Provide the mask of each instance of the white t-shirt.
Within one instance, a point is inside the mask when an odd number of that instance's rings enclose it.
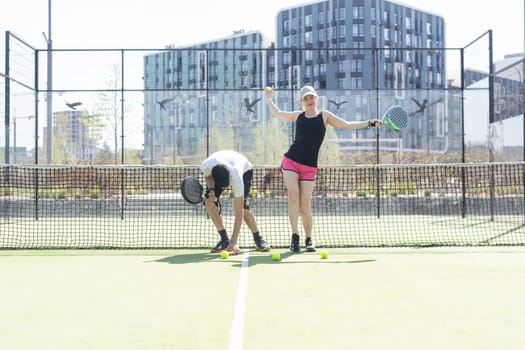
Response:
[[[243,174],[247,171],[253,169],[253,166],[245,156],[235,151],[229,150],[222,150],[211,154],[209,157],[202,162],[200,167],[205,177],[210,176],[212,171],[213,167],[219,164],[225,166],[228,170],[230,174],[230,183],[235,197],[244,196],[244,191]]]

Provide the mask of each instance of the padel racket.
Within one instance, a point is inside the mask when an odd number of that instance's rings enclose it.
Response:
[[[193,204],[197,204],[202,202],[204,197],[203,193],[204,189],[200,182],[195,178],[191,177],[187,177],[182,180],[181,186],[181,192],[182,196],[188,203]],[[219,211],[219,216],[222,211],[222,206],[218,198],[215,203],[218,207]]]
[[[191,177],[187,177],[182,180],[181,186],[181,192],[182,196],[188,203],[193,204],[197,204],[203,201],[203,187],[199,181],[195,178]]]
[[[399,131],[402,129],[407,127],[408,121],[408,116],[406,112],[402,107],[398,105],[394,105],[389,108],[385,113],[381,119],[381,121],[384,125],[388,125],[390,127],[394,130]]]

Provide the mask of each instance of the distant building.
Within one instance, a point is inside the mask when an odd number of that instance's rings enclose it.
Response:
[[[402,146],[417,150],[445,147],[447,130],[445,114],[447,83],[445,53],[445,20],[440,16],[392,2],[381,0],[329,0],[309,3],[283,9],[277,13],[277,37],[275,43],[265,44],[262,33],[238,31],[229,37],[184,47],[170,47],[144,58],[144,125],[145,139],[144,148],[145,164],[176,163],[179,158],[195,153],[210,123],[236,129],[240,139],[247,137],[253,128],[267,117],[264,112],[264,104],[258,101],[262,87],[270,85],[293,92],[290,98],[280,100],[279,105],[284,109],[292,110],[299,107],[294,92],[305,84],[313,85],[321,93],[320,108],[337,108],[337,113],[353,120],[369,119],[382,111],[370,110],[380,96],[381,109],[394,104],[407,105],[416,120],[402,136]],[[351,131],[337,131],[340,138],[353,138]],[[250,144],[239,142],[238,150],[249,151]],[[408,97],[406,90],[421,91]],[[365,130],[364,137],[372,137]]]
[[[494,63],[493,90],[493,115],[490,114],[489,95],[489,74],[467,70],[465,73],[466,81],[472,82],[465,91],[465,106],[466,144],[474,147],[487,149],[490,145],[493,151],[505,154],[507,160],[523,160],[523,137],[525,130],[523,123],[523,74],[524,54],[515,54],[505,56],[503,60]],[[472,80],[473,75],[477,78]]]
[[[55,152],[58,152],[58,158],[57,162],[63,162],[67,163],[73,161],[91,162],[94,158],[96,153],[96,139],[91,135],[89,123],[85,119],[86,112],[81,110],[72,110],[68,111],[61,111],[53,113],[54,134],[54,141],[56,145]],[[46,133],[43,134],[45,138]]]
[[[224,119],[231,116],[219,115],[221,111],[236,110],[235,114],[240,114],[238,106],[244,99],[255,100],[256,91],[247,91],[241,95],[235,94],[218,94],[213,91],[235,91],[259,88],[265,84],[264,74],[266,62],[263,49],[263,35],[259,32],[245,32],[241,30],[226,38],[180,48],[168,47],[165,51],[144,57],[144,82],[146,91],[144,105],[144,127],[145,137],[144,150],[145,162],[149,164],[169,162],[175,163],[179,155],[194,153],[200,145],[199,141],[206,132],[207,118],[211,121],[222,120],[227,123]]]
[[[269,81],[279,87],[299,87],[307,82],[318,89],[371,89],[378,88],[406,89],[430,88],[437,89],[446,87],[445,54],[440,50],[420,50],[424,49],[445,49],[445,23],[442,17],[392,2],[380,0],[332,0],[306,4],[281,10],[277,16],[277,47],[290,50],[278,51],[276,75],[269,75]],[[293,49],[308,49],[294,53]]]

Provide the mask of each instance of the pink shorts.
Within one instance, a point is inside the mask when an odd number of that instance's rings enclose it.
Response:
[[[307,166],[294,161],[285,156],[284,155],[281,165],[281,169],[284,170],[296,172],[299,176],[299,180],[310,181],[315,181],[317,172],[317,167]]]

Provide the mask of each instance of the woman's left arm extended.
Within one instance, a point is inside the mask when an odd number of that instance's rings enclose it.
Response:
[[[375,119],[360,121],[347,121],[337,116],[329,111],[323,110],[322,112],[325,117],[326,115],[326,124],[332,126],[336,128],[351,130],[363,129],[365,128],[372,127],[376,128],[381,126],[382,124],[379,119]]]

